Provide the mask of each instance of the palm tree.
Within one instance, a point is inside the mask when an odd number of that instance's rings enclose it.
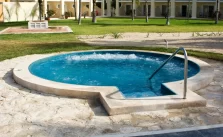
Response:
[[[42,0],[38,0],[39,8],[39,18],[41,22],[42,12]]]
[[[78,25],[81,25],[81,0],[79,0],[79,12]]]
[[[19,0],[16,0],[14,7],[15,5],[15,12],[17,20],[18,22],[19,15],[19,11],[21,7]]]
[[[4,7],[6,11],[7,15],[8,14],[6,18],[6,16],[4,17],[9,23],[10,21],[12,16],[13,8],[12,7],[10,8],[6,5],[4,5]],[[2,15],[0,16],[3,16],[3,12]]]
[[[134,4],[134,0],[132,0],[132,21],[134,21],[134,11],[133,6]]]
[[[133,8],[133,4],[134,6],[136,4],[138,7],[140,4],[140,0],[134,0],[136,1],[132,0],[132,17],[132,21],[134,21],[134,18],[136,9],[133,9],[136,8],[136,7]],[[134,2],[135,2],[135,3],[134,4]]]
[[[146,21],[148,24],[148,0],[145,0],[146,8]]]
[[[191,12],[191,8],[190,10],[191,6],[191,1],[189,0],[188,2],[187,15],[187,21],[189,21]]]
[[[219,12],[219,0],[216,0],[217,4],[216,5],[216,11],[215,24],[218,24]]]
[[[166,25],[170,25],[169,18],[169,11],[170,7],[169,9],[170,5],[170,0],[167,0],[167,8],[166,19],[167,17],[166,21]]]
[[[37,14],[38,7],[38,3],[36,3],[33,7],[31,11],[30,15],[32,18],[32,22],[34,18]]]
[[[74,1],[74,5],[73,6],[74,10],[74,14],[75,20],[77,20],[76,15],[76,5],[75,0]]]
[[[93,13],[92,22],[95,23],[96,23],[96,0],[93,0]]]

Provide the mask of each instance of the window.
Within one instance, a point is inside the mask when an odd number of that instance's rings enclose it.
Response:
[[[47,4],[47,12],[50,8],[49,7],[49,4]]]
[[[57,6],[58,10],[60,8],[60,4],[58,4]]]
[[[131,15],[132,12],[131,5],[126,5],[126,15]]]
[[[166,17],[167,15],[167,5],[162,5],[162,16]]]

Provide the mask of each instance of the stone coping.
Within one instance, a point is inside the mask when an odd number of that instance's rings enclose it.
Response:
[[[55,94],[61,96],[80,98],[100,98],[103,105],[107,111],[109,115],[125,114],[128,113],[142,111],[148,111],[166,109],[173,109],[187,107],[206,106],[206,100],[202,97],[193,92],[194,91],[206,86],[212,81],[214,76],[213,69],[210,65],[205,62],[198,59],[192,57],[188,57],[189,60],[199,65],[200,67],[200,72],[192,77],[188,78],[187,97],[186,99],[182,99],[183,95],[183,80],[166,83],[163,83],[164,86],[172,90],[177,95],[161,96],[157,97],[135,98],[130,98],[126,99],[119,91],[117,87],[113,86],[89,86],[69,84],[61,83],[48,80],[32,75],[28,69],[29,65],[33,62],[42,58],[48,57],[52,55],[52,54],[43,57],[37,58],[31,58],[19,64],[14,68],[13,73],[14,78],[17,83],[31,89],[47,93]],[[152,53],[172,55],[168,53],[152,52]],[[177,57],[183,58],[183,55],[177,55]],[[149,52],[145,51],[133,50],[140,52]],[[115,51],[113,50],[105,50],[108,51]],[[124,51],[130,51],[128,50],[121,50]]]

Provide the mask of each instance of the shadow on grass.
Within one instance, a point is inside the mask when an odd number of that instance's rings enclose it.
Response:
[[[3,22],[1,23],[0,21],[0,26],[10,27],[21,26],[26,26],[24,25],[28,26],[28,21],[20,21],[18,22]]]
[[[134,24],[120,24],[122,23],[118,24],[111,24],[105,23],[107,24],[103,23],[99,23],[95,24],[91,24],[94,25],[99,25],[103,27],[112,26],[167,26],[164,24],[138,24],[140,23],[136,24],[138,23]]]

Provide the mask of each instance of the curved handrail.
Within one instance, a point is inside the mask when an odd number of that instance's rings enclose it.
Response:
[[[178,48],[164,63],[163,61],[163,63],[160,67],[155,70],[149,78],[149,80],[152,79],[155,74],[169,61],[181,50],[184,52],[184,90],[183,99],[186,99],[187,85],[188,70],[188,59],[186,50],[182,47]]]

